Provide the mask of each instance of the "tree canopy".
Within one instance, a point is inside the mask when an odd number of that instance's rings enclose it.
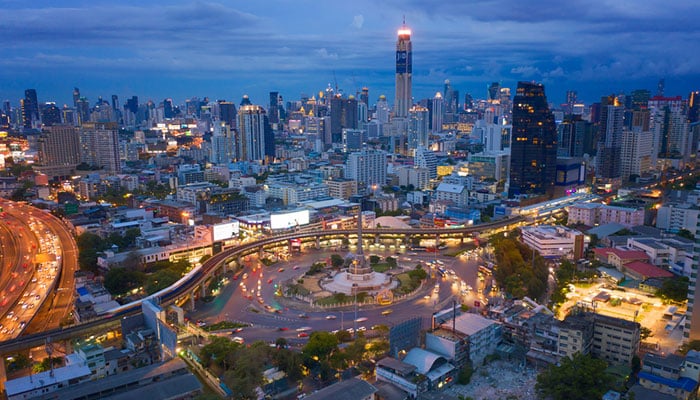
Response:
[[[515,239],[501,236],[493,239],[497,264],[494,271],[494,277],[499,285],[504,288],[507,294],[516,298],[527,296],[533,299],[540,299],[545,293],[547,288],[548,270],[542,257],[535,253],[529,248]]]
[[[672,277],[674,278],[665,279],[659,289],[657,290],[656,295],[664,299],[679,302],[687,300],[689,281],[689,277]]]
[[[571,358],[566,357],[562,358],[559,366],[551,365],[543,372],[538,375],[536,389],[542,397],[554,400],[583,400],[601,398],[604,393],[608,391],[612,381],[612,377],[606,373],[607,364],[604,360],[595,359],[590,356],[577,353]]]

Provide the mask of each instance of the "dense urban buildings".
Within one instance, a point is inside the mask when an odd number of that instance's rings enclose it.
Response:
[[[39,84],[2,103],[0,110],[0,195],[15,202],[1,204],[0,223],[20,241],[2,240],[3,257],[13,257],[7,247],[21,242],[13,272],[0,271],[0,338],[13,345],[26,331],[40,332],[32,318],[43,303],[56,312],[61,294],[69,296],[62,317],[44,319],[47,329],[73,325],[82,334],[84,325],[119,321],[120,330],[72,341],[60,364],[31,359],[4,388],[8,397],[195,397],[205,384],[222,396],[270,398],[308,394],[308,398],[367,399],[484,395],[464,392],[479,385],[454,385],[471,372],[517,365],[515,384],[531,366],[559,365],[582,354],[597,359],[628,377],[643,359],[633,392],[689,398],[697,392],[700,358],[693,349],[683,356],[673,354],[681,344],[700,338],[700,314],[695,309],[700,241],[696,236],[700,206],[698,92],[674,94],[661,78],[654,90],[619,91],[587,104],[581,88],[557,89],[556,69],[540,83],[520,81],[513,97],[507,80],[482,85],[481,92],[464,93],[465,70],[440,69],[426,45],[414,87],[412,31],[404,24],[385,49],[387,88],[377,89],[361,75],[333,65],[335,60],[349,61],[328,47],[313,52],[334,79],[289,94],[284,82],[273,83],[236,101],[243,89],[231,87],[227,96],[178,98],[176,90],[150,97],[108,92],[88,97],[89,90],[64,88],[72,102],[62,105]],[[73,280],[53,292],[55,299],[44,303],[59,274],[74,254],[71,236],[76,235],[80,253]],[[50,215],[68,232],[61,239],[39,220]],[[350,273],[353,277],[340,291],[329,283]],[[291,68],[282,49],[279,69]],[[19,353],[2,358],[15,368]],[[352,24],[360,32],[364,17],[357,15]],[[219,337],[204,332],[215,322]],[[51,345],[27,354],[51,353]],[[394,83],[395,96],[381,94]],[[255,372],[254,385],[243,378]],[[196,368],[202,383],[187,370]],[[371,280],[381,274],[381,286]]]

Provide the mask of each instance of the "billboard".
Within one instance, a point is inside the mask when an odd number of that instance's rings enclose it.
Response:
[[[270,228],[274,230],[275,229],[284,229],[291,228],[304,225],[309,224],[310,216],[309,210],[302,210],[293,212],[281,214],[270,214]]]
[[[212,229],[213,235],[213,241],[219,241],[229,239],[238,234],[239,232],[239,221],[235,221],[227,223],[213,225]]]

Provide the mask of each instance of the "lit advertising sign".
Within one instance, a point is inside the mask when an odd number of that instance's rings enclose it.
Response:
[[[213,226],[213,241],[217,241],[229,239],[238,234],[239,232],[239,221],[234,221],[234,222],[219,224]]]
[[[274,230],[275,229],[286,229],[304,225],[309,224],[310,218],[310,214],[309,210],[304,210],[295,212],[280,214],[270,214],[270,228]]]

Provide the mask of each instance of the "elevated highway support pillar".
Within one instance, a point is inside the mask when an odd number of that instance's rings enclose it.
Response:
[[[200,290],[201,290],[200,297],[202,299],[207,296],[206,284],[206,280],[205,280],[201,283]]]
[[[190,311],[194,311],[195,309],[195,299],[196,289],[191,291],[189,298],[189,307]]]
[[[318,251],[320,248],[320,237],[318,236],[316,236],[315,241],[315,247]]]
[[[374,241],[375,245],[379,245],[380,243],[380,236],[377,232],[374,236]]]

